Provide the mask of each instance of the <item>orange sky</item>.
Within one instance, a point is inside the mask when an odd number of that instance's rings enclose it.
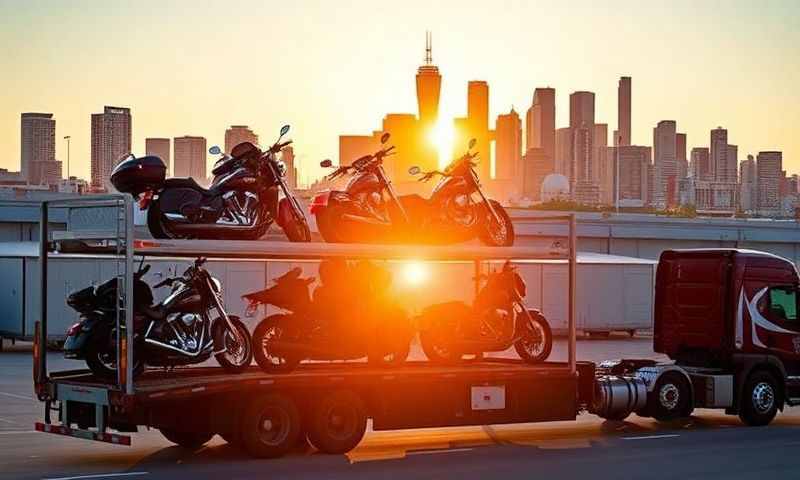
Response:
[[[579,89],[597,92],[597,121],[616,126],[616,86],[619,75],[633,76],[633,143],[651,145],[653,127],[660,119],[676,119],[679,131],[688,133],[688,147],[708,145],[709,130],[719,125],[728,128],[730,142],[739,145],[740,158],[760,150],[783,150],[786,170],[800,171],[800,137],[794,132],[800,121],[800,28],[800,1],[671,1],[661,5],[634,1],[596,2],[592,1],[552,2],[518,1],[494,2],[439,1],[267,2],[261,1],[23,2],[0,0],[0,146],[6,153],[0,167],[19,169],[19,114],[26,111],[53,112],[57,121],[58,159],[66,159],[63,135],[72,135],[72,174],[89,177],[90,115],[107,104],[132,107],[135,153],[143,153],[145,136],[207,136],[209,144],[222,143],[226,126],[247,123],[269,143],[283,123],[291,123],[303,178],[320,172],[309,166],[328,156],[336,160],[338,134],[371,133],[386,112],[416,112],[414,74],[424,55],[424,31],[433,31],[434,59],[443,76],[441,112],[445,115],[465,114],[467,80],[488,80],[492,118],[514,106],[523,117],[536,86],[551,86],[557,89],[557,126],[566,126],[568,93]]]

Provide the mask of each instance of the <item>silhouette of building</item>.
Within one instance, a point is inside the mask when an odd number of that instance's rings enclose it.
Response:
[[[728,141],[728,130],[718,127],[710,132],[710,159],[715,181],[720,182],[736,183],[737,169],[737,160],[735,157],[729,158]]]
[[[55,160],[55,133],[56,123],[51,113],[21,113],[21,150],[20,177],[32,184],[57,184],[61,177],[61,163]]]
[[[647,205],[648,201],[649,179],[649,172],[651,164],[651,148],[646,146],[636,146],[626,145],[624,146],[612,147],[608,149],[610,155],[614,158],[619,154],[619,189],[620,207],[642,207]]]
[[[555,157],[555,118],[556,114],[555,105],[555,89],[548,87],[546,88],[536,88],[534,92],[532,104],[528,110],[526,116],[526,149],[535,148],[542,148],[545,154],[550,156],[553,161]]]
[[[554,169],[555,173],[563,175],[572,181],[572,129],[568,127],[564,127],[556,130],[556,139],[555,152]]]
[[[171,176],[171,143],[169,138],[145,138],[145,147],[146,155],[153,155],[159,157],[164,163],[166,167],[167,176]]]
[[[424,170],[431,170],[437,168],[437,157],[431,154],[431,144],[424,139],[421,134],[419,123],[413,114],[392,113],[385,116],[383,122],[383,132],[391,132],[391,137],[388,145],[395,145],[394,155],[384,158],[384,168],[388,176],[403,185],[404,191],[420,193],[427,188],[418,182],[415,177],[408,175],[408,169],[412,166],[418,166]],[[373,153],[379,146],[369,153]],[[380,135],[378,135],[378,146]]]
[[[173,142],[174,148],[174,177],[191,177],[200,184],[207,184],[206,167],[206,138],[197,136],[185,136],[174,138]]]
[[[659,208],[665,208],[677,205],[678,197],[678,171],[676,151],[676,122],[672,120],[661,120],[653,130],[654,179],[654,193],[653,204]]]
[[[491,179],[491,156],[490,143],[492,139],[489,129],[489,87],[486,81],[468,81],[467,116],[467,123],[468,133],[467,137],[476,139],[476,145],[475,149],[480,153],[479,157],[480,161],[476,169],[480,179],[487,182]]]
[[[295,162],[295,156],[292,146],[286,146],[281,151],[281,159],[284,163],[286,167],[286,174],[285,181],[289,188],[296,189],[298,185],[298,174]]]
[[[705,147],[696,147],[691,150],[690,174],[696,179],[704,181],[713,180],[713,171],[710,160],[709,148]]]
[[[612,203],[613,192],[614,158],[609,155],[608,146],[608,124],[595,124],[593,131],[593,164],[592,171],[594,176],[593,181],[598,184],[600,194],[599,203],[608,205]]]
[[[428,132],[435,126],[438,120],[438,113],[441,84],[441,76],[437,66],[433,65],[432,60],[432,37],[430,32],[426,32],[426,47],[425,64],[419,67],[416,77],[416,88],[420,126],[423,131]]]
[[[504,180],[519,179],[521,172],[520,164],[521,160],[522,138],[521,122],[519,116],[516,111],[512,108],[508,114],[502,114],[497,117],[495,131],[495,178]]]
[[[689,171],[687,155],[687,138],[685,133],[676,133],[676,158],[678,173],[678,179],[680,180],[689,176]]]
[[[111,189],[110,180],[110,174],[120,159],[131,152],[132,120],[130,109],[105,105],[103,113],[92,114],[91,119],[91,188],[96,191],[107,191]]]
[[[632,104],[631,77],[624,76],[619,78],[618,87],[618,128],[615,134],[615,139],[614,144],[626,145],[631,145],[631,110]]]
[[[593,92],[580,91],[570,94],[570,117],[569,122],[572,133],[571,168],[569,177],[573,186],[573,192],[577,202],[589,204],[595,204],[599,202],[599,187],[597,183],[594,162],[594,152],[595,96]]]
[[[374,132],[373,135],[339,135],[339,150],[338,165],[351,165],[353,161],[363,156],[375,153],[379,149],[381,132]]]
[[[541,190],[543,181],[546,177],[554,172],[553,161],[552,157],[548,156],[543,148],[532,147],[528,149],[522,159],[522,196],[531,200],[536,201],[541,200]]]
[[[247,125],[233,125],[225,131],[225,152],[230,154],[234,147],[239,144],[245,142],[250,142],[258,146],[258,137]]]
[[[756,161],[752,155],[748,155],[746,160],[743,160],[740,164],[740,183],[739,206],[742,211],[748,212],[756,209],[758,197]]]
[[[730,168],[730,164],[733,163],[733,167],[732,172],[726,181],[732,183],[736,183],[739,181],[738,176],[738,146],[729,144],[728,143],[726,153],[726,163],[728,163],[727,167]]]
[[[780,184],[784,174],[782,168],[782,152],[778,151],[763,151],[758,153],[756,163],[756,172],[758,195],[757,210],[760,215],[776,215],[780,213],[781,202],[780,193]]]

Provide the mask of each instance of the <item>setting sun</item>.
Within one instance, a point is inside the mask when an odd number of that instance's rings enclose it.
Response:
[[[446,166],[450,161],[452,157],[455,136],[455,132],[452,123],[440,120],[433,129],[429,132],[429,140],[436,148],[439,160],[438,161],[440,167]]]

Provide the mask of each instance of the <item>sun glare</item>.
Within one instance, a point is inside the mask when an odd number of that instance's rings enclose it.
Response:
[[[429,135],[429,140],[437,150],[439,161],[439,166],[446,166],[450,161],[453,153],[453,149],[455,134],[453,126],[451,122],[443,121],[439,121],[431,131]]]
[[[405,283],[409,285],[416,286],[423,284],[429,278],[429,272],[427,267],[424,263],[417,261],[410,261],[412,262],[405,263],[402,270],[402,276]]]

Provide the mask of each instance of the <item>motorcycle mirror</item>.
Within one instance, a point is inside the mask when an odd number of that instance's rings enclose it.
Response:
[[[213,155],[218,155],[222,153],[222,152],[219,146],[215,145],[210,148],[209,149],[209,153]]]
[[[468,148],[469,150],[473,149],[476,143],[476,140],[477,139],[473,138],[469,141],[469,144]]]
[[[390,134],[388,131],[381,136],[380,142],[381,144],[385,144],[389,139],[390,138]]]
[[[411,175],[418,175],[421,171],[420,167],[417,166],[413,166],[408,169],[408,173]]]
[[[324,168],[329,168],[333,165],[331,160],[330,159],[326,159],[320,162],[320,166]]]
[[[290,129],[290,125],[286,124],[288,125],[285,125],[281,128],[280,133],[281,137],[285,135],[289,132]]]

